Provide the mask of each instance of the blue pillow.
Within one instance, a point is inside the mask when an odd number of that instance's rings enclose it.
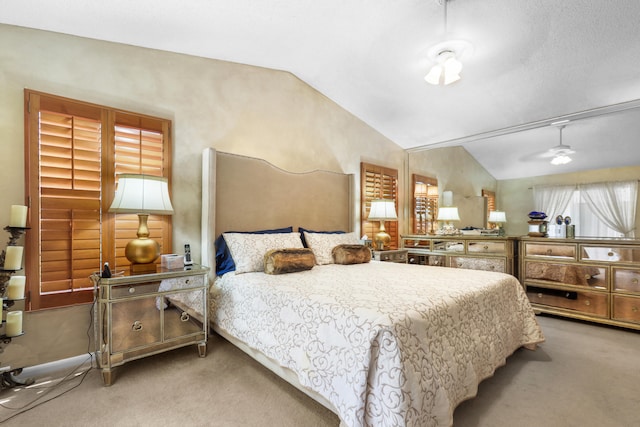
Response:
[[[345,231],[335,230],[337,231],[316,231],[307,229],[300,227],[299,226],[298,230],[300,234],[303,245],[303,247],[308,248],[308,245],[305,238],[304,233],[305,232],[310,233],[331,234],[345,234]]]
[[[235,271],[236,268],[233,259],[222,234],[217,237],[214,243],[216,252],[216,275],[221,276],[227,272],[231,271]],[[258,234],[289,233],[294,231],[291,225],[290,227],[267,230],[262,230],[243,232],[229,231],[229,233]]]

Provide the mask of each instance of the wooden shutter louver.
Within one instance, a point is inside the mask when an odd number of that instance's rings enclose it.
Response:
[[[488,223],[489,213],[496,210],[496,199],[495,192],[482,189],[482,195],[485,199],[485,204],[486,208],[485,217],[487,219],[486,228],[490,228],[492,226]]]
[[[100,268],[101,174],[101,123],[97,120],[52,112],[40,111],[39,143],[40,185],[40,248],[41,270],[40,291],[42,295],[88,289],[93,286],[87,278]]]
[[[362,233],[367,235],[371,240],[379,230],[379,221],[368,222],[367,220],[372,201],[376,199],[389,199],[395,201],[396,211],[398,213],[398,190],[397,186],[398,174],[397,170],[380,166],[365,163],[361,163],[361,193],[362,197],[361,216],[361,227]],[[398,247],[399,234],[397,221],[387,221],[385,224],[386,231],[391,237],[390,248],[395,249]]]

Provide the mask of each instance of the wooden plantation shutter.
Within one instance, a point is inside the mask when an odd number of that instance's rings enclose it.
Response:
[[[25,167],[27,188],[26,193],[30,208],[30,228],[26,235],[25,268],[27,279],[27,308],[33,310],[89,302],[93,300],[93,285],[88,276],[100,270],[103,262],[109,261],[113,270],[122,270],[129,261],[120,262],[116,255],[120,250],[123,254],[125,243],[136,237],[137,215],[113,215],[107,211],[114,195],[117,173],[146,173],[170,178],[170,121],[114,110],[109,108],[25,90]],[[151,220],[153,238],[160,242],[165,251],[171,251],[171,217]],[[116,241],[116,234],[121,235],[121,242]]]
[[[367,235],[371,240],[379,230],[379,221],[367,221],[372,201],[376,199],[390,199],[395,201],[396,212],[398,212],[398,190],[397,186],[398,176],[398,170],[361,162],[361,227],[362,233]],[[390,249],[397,249],[399,240],[398,221],[387,221],[385,224],[386,231],[391,236]]]
[[[40,224],[41,294],[51,294],[92,288],[91,283],[87,279],[91,273],[99,269],[100,249],[101,191],[101,121],[96,119],[52,112],[40,111],[40,142],[39,146],[40,188],[39,200],[40,210]]]

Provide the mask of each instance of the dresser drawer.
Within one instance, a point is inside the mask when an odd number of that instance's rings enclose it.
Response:
[[[524,266],[524,276],[520,280],[527,281],[533,281],[552,282],[556,284],[585,287],[604,290],[608,289],[607,268],[599,266],[533,261],[525,261]]]
[[[618,291],[631,292],[640,294],[640,269],[630,269],[613,267],[613,291]]]
[[[506,242],[476,241],[469,241],[467,244],[467,253],[472,254],[496,254],[501,255],[506,254]]]
[[[578,313],[586,314],[605,318],[609,316],[609,295],[605,293],[582,291],[571,291],[527,286],[527,295],[531,303],[552,308],[559,308],[572,311]]]
[[[456,257],[451,257],[451,267],[478,270],[501,272],[506,272],[506,260],[503,258],[493,258],[471,257],[454,256]]]
[[[640,297],[613,295],[613,309],[612,318],[616,320],[629,322],[640,323]]]
[[[433,240],[433,251],[445,252],[464,253],[465,251],[465,242],[461,240],[460,241],[454,240]]]
[[[550,257],[564,259],[570,259],[575,260],[576,258],[577,249],[575,244],[565,244],[543,243],[525,242],[524,247],[524,256],[535,257]]]
[[[580,255],[582,260],[587,260],[608,262],[615,263],[636,263],[640,261],[640,247],[628,246],[600,246],[582,245],[581,248]]]
[[[134,284],[116,285],[111,286],[110,291],[110,295],[111,299],[127,298],[135,296],[140,295],[150,294],[158,292],[161,282],[159,281],[153,281],[151,282],[147,282]]]

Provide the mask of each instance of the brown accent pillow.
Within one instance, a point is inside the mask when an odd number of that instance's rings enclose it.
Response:
[[[332,256],[335,264],[344,264],[342,265],[353,264],[368,263],[371,259],[371,251],[369,247],[358,244],[342,244],[334,247],[332,250]]]
[[[293,248],[289,249],[281,249],[269,250],[264,257],[264,270],[266,274],[282,274],[310,270],[315,264],[315,257],[312,250],[308,248]]]

